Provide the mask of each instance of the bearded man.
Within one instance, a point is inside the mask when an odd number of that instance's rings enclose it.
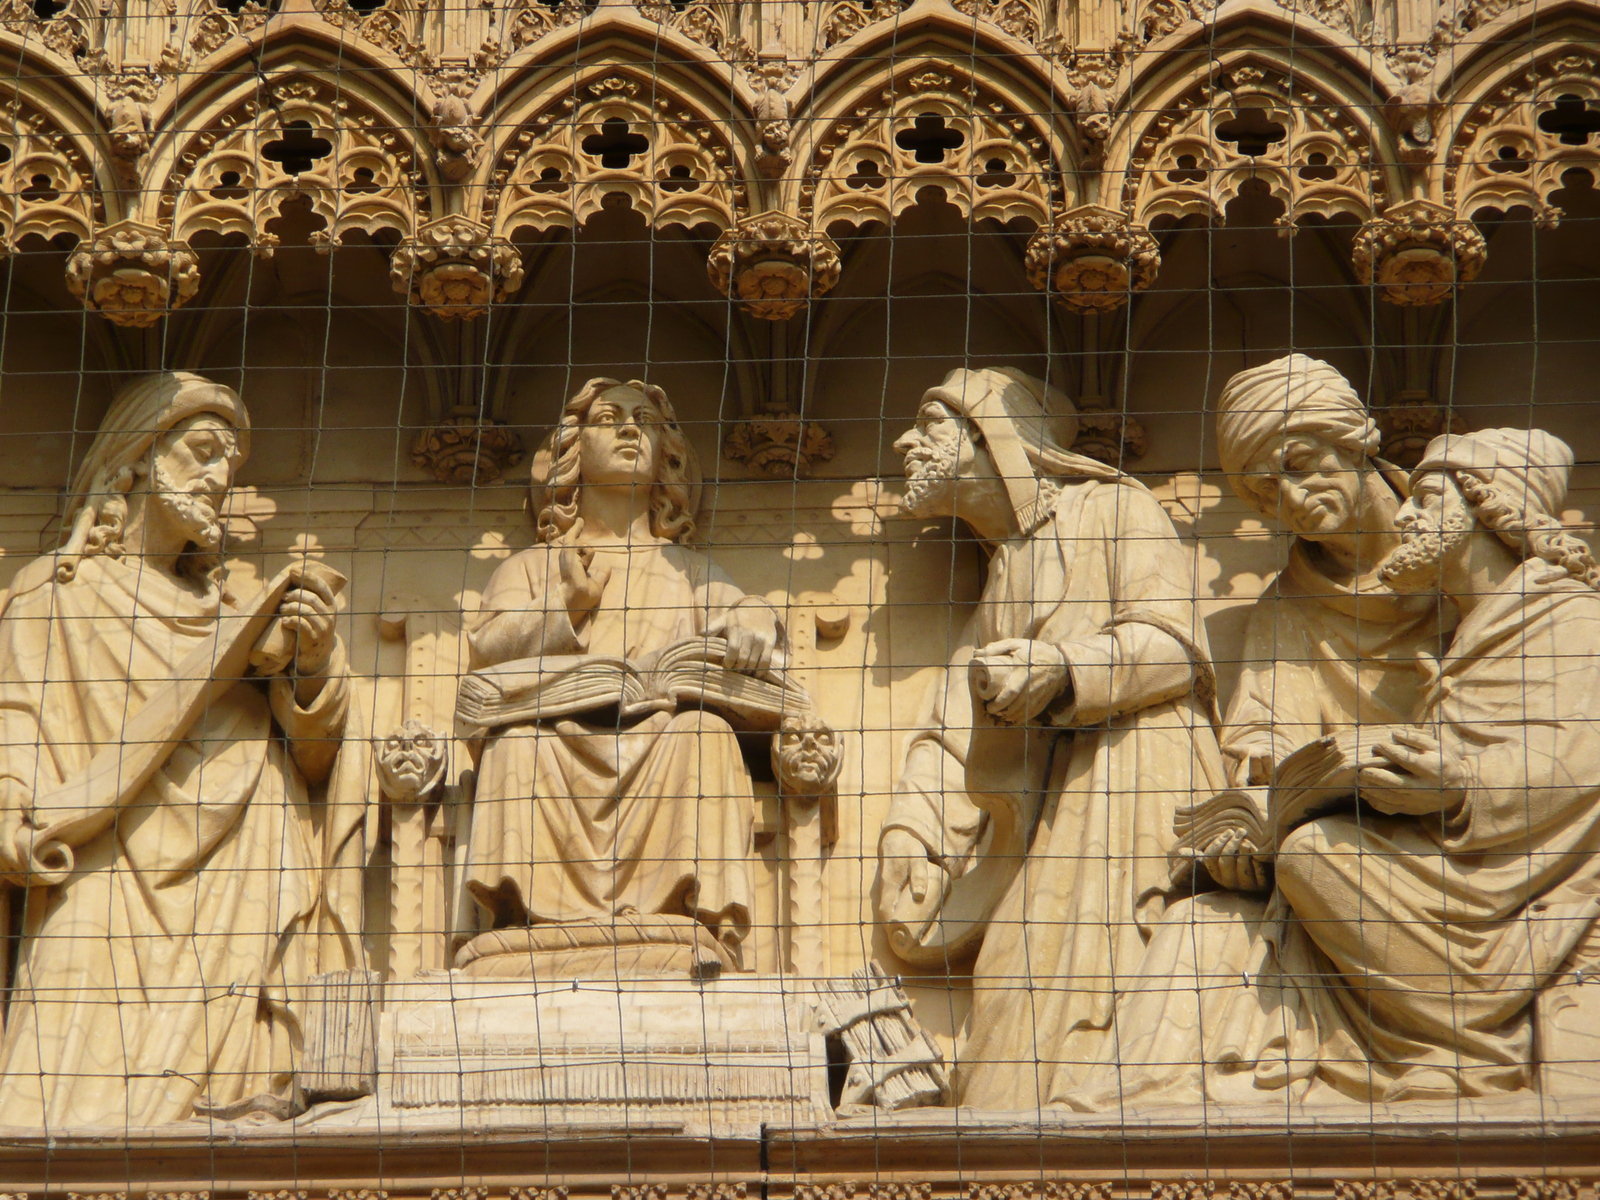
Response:
[[[1600,907],[1600,732],[1588,714],[1600,684],[1600,566],[1558,520],[1573,455],[1563,443],[1540,431],[1492,430],[1434,439],[1410,480],[1411,497],[1395,518],[1404,540],[1379,566],[1379,580],[1403,594],[1444,594],[1463,614],[1451,647],[1419,703],[1415,727],[1381,731],[1357,777],[1359,809],[1321,816],[1290,832],[1275,856],[1276,891],[1266,903],[1243,897],[1201,897],[1194,916],[1163,926],[1117,1008],[1123,1042],[1070,1101],[1081,1110],[1112,1110],[1131,1103],[1259,1102],[1284,1088],[1296,1099],[1443,1100],[1527,1089],[1533,1073],[1532,1000],[1590,932]],[[1260,864],[1223,862],[1222,872],[1244,876]]]
[[[1326,974],[1325,986],[1308,992],[1323,1048],[1321,1074],[1349,1094],[1383,1100],[1455,1098],[1530,1087],[1533,1061],[1532,1000],[1585,936],[1600,911],[1600,734],[1590,714],[1600,689],[1600,571],[1587,548],[1558,521],[1574,456],[1564,443],[1542,431],[1496,429],[1434,439],[1412,476],[1412,496],[1397,518],[1405,540],[1379,571],[1397,592],[1443,592],[1461,611],[1461,623],[1420,708],[1419,730],[1377,744],[1386,765],[1363,767],[1358,781],[1363,813],[1324,816],[1290,833],[1277,855],[1277,887]]]
[[[726,965],[737,967],[752,912],[749,864],[754,812],[753,787],[731,724],[708,710],[662,707],[638,719],[618,720],[614,696],[604,695],[586,711],[511,724],[494,732],[482,750],[465,885],[494,930],[580,923],[616,937],[624,916],[687,918],[708,932]],[[780,634],[776,611],[765,600],[747,595],[703,554],[680,543],[693,531],[699,496],[698,466],[664,391],[652,385],[597,378],[571,398],[533,465],[537,545],[510,558],[494,574],[468,631],[475,670],[531,658],[572,664],[580,656],[642,662],[670,646],[701,636],[726,638],[728,669],[757,675],[772,665]],[[660,937],[669,923],[644,921]],[[481,937],[475,945],[509,945]]]
[[[25,888],[20,959],[0,1061],[0,1122],[53,1128],[150,1126],[195,1116],[290,1115],[304,1106],[293,1076],[301,1035],[292,1000],[310,973],[358,965],[359,937],[346,905],[360,890],[336,883],[330,868],[358,838],[360,802],[315,812],[308,788],[338,773],[360,795],[360,772],[340,750],[351,696],[345,658],[334,631],[332,586],[308,568],[283,597],[253,658],[271,677],[252,681],[220,646],[238,611],[223,579],[221,508],[249,447],[249,419],[236,393],[194,374],[165,373],[136,380],[117,396],[74,480],[63,548],[22,568],[0,607],[0,873]],[[167,689],[198,664],[207,699],[158,730],[144,723],[167,711]],[[97,772],[107,755],[127,795],[97,793]],[[144,769],[132,765],[152,743],[164,747]]]
[[[942,964],[978,943],[972,1009],[958,1049],[957,1103],[988,1109],[1028,1109],[1056,1101],[1098,1055],[1110,1025],[1115,986],[1142,954],[1146,933],[1167,904],[1174,810],[1221,785],[1223,772],[1212,720],[1213,675],[1189,562],[1165,512],[1144,487],[1115,469],[1069,451],[1077,424],[1063,395],[1013,370],[957,370],[924,397],[915,427],[895,443],[906,459],[906,511],[918,517],[952,516],[965,521],[990,550],[985,589],[963,650],[934,689],[921,731],[913,735],[880,842],[880,911],[897,952],[914,961]]]
[[[1435,660],[1455,616],[1431,594],[1397,595],[1377,577],[1378,564],[1400,541],[1393,521],[1407,495],[1403,473],[1376,457],[1380,432],[1349,383],[1329,363],[1294,353],[1231,377],[1217,403],[1218,452],[1230,486],[1255,511],[1294,534],[1286,565],[1251,609],[1240,679],[1226,715],[1223,749],[1238,784],[1264,784],[1286,754],[1314,739],[1362,723],[1390,723],[1410,719],[1427,676],[1417,664]]]

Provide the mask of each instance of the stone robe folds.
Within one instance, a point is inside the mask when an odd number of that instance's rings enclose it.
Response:
[[[1357,723],[1390,724],[1411,719],[1428,676],[1419,664],[1419,652],[1431,668],[1454,621],[1453,611],[1431,596],[1399,596],[1365,580],[1363,592],[1328,577],[1317,565],[1307,544],[1296,539],[1285,567],[1252,609],[1247,628],[1240,681],[1228,709],[1222,743],[1224,755],[1237,764],[1235,779],[1244,785],[1251,758],[1277,763],[1298,747],[1327,734],[1339,733]]]
[[[64,884],[26,892],[21,952],[0,1064],[0,1124],[57,1128],[149,1126],[188,1118],[199,1108],[226,1113],[253,1107],[285,1116],[296,1104],[292,1074],[302,1035],[291,1002],[317,964],[315,938],[324,892],[322,813],[313,810],[305,778],[325,779],[334,765],[350,701],[342,653],[337,650],[329,679],[310,709],[297,708],[289,681],[240,682],[206,710],[114,826],[77,848],[74,871]],[[21,572],[0,621],[0,853],[5,872],[21,880],[13,839],[33,801],[85,769],[96,749],[121,740],[124,721],[214,629],[221,603],[216,589],[203,595],[135,562],[85,557],[73,583],[55,583],[53,559],[42,559]],[[327,845],[351,836],[343,817]]]
[[[1600,727],[1590,715],[1600,681],[1600,596],[1560,568],[1532,559],[1461,622],[1438,681],[1422,699],[1421,722],[1466,761],[1470,781],[1464,803],[1441,815],[1390,817],[1367,809],[1322,817],[1291,833],[1277,857],[1277,893],[1269,904],[1239,896],[1200,897],[1194,921],[1173,921],[1159,932],[1139,979],[1118,1011],[1122,1062],[1108,1061],[1073,1100],[1075,1107],[1106,1110],[1128,1103],[1262,1100],[1270,1090],[1320,1080],[1353,1099],[1394,1101],[1513,1091],[1532,1085],[1532,1000],[1581,943],[1600,909]]]
[[[656,713],[626,727],[565,717],[506,728],[490,738],[481,756],[465,885],[497,925],[603,919],[625,910],[693,916],[742,933],[750,922],[751,892],[748,868],[754,805],[751,782],[732,729],[721,717],[698,711]],[[755,602],[698,552],[662,540],[621,550],[597,549],[590,571],[611,570],[599,606],[576,630],[561,597],[557,546],[539,545],[509,559],[493,576],[470,634],[475,667],[544,655],[607,654],[636,662],[675,643],[716,631],[730,608]]]
[[[1074,692],[1071,702],[1048,710],[1049,727],[1024,730],[997,727],[973,704],[962,654],[933,694],[926,731],[914,736],[886,826],[908,829],[930,846],[954,876],[967,873],[984,853],[987,816],[971,797],[1007,793],[1025,797],[1019,828],[1033,835],[990,917],[974,968],[973,1005],[958,1052],[958,1103],[988,1109],[1025,1109],[1052,1102],[1098,1057],[1111,1020],[1115,988],[1143,952],[1146,932],[1166,907],[1175,809],[1220,787],[1224,773],[1211,719],[1212,673],[1188,558],[1161,506],[1136,483],[1087,480],[1066,483],[1048,521],[1037,531],[996,548],[971,633],[977,648],[1002,638],[1030,638],[1057,644],[1070,663]]]

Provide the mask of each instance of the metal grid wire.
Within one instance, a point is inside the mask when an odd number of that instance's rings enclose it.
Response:
[[[1536,5],[1039,8],[1023,3],[419,6],[295,2],[97,9],[45,0],[0,12],[7,256],[0,342],[0,968],[0,1195],[533,1197],[1067,1200],[1514,1195],[1579,1200],[1589,1126],[1595,813],[1592,421],[1600,83],[1589,10]],[[1297,746],[1361,729],[1364,770],[1271,849],[1226,833],[1183,849],[1195,805],[1264,785]],[[1466,537],[1413,538],[1447,565],[1382,574],[1407,522],[1467,513]],[[471,676],[519,691],[481,725],[457,719],[458,684]],[[810,794],[779,758],[808,734],[840,763]],[[1252,402],[1229,381],[1293,352],[1296,359]],[[1457,436],[1539,428],[1571,447],[1570,479],[1549,444]],[[1039,692],[996,719],[1006,680]],[[289,598],[252,599],[290,566]],[[655,656],[696,645],[668,681]]]

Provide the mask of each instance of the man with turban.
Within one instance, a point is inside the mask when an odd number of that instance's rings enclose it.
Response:
[[[990,550],[985,588],[961,651],[931,693],[926,717],[910,742],[880,843],[880,909],[896,951],[911,961],[942,965],[977,948],[972,1009],[958,1050],[957,1103],[987,1109],[1028,1109],[1055,1102],[1102,1050],[1120,977],[1132,969],[1167,901],[1174,810],[1216,790],[1223,778],[1213,723],[1213,673],[1188,559],[1163,509],[1143,486],[1113,468],[1069,451],[1077,426],[1066,397],[1018,371],[958,370],[925,395],[915,426],[895,443],[906,459],[905,510],[918,517],[953,516],[965,521]]]
[[[1276,890],[1265,908],[1239,897],[1232,921],[1221,913],[1156,938],[1188,946],[1189,983],[1174,980],[1167,946],[1143,966],[1116,1014],[1127,1040],[1122,1063],[1107,1061],[1073,1103],[1090,1109],[1137,1102],[1260,1101],[1270,1088],[1380,1102],[1444,1100],[1521,1090],[1533,1083],[1532,1001],[1589,938],[1600,908],[1600,731],[1589,714],[1600,688],[1600,571],[1586,546],[1557,521],[1573,456],[1565,444],[1541,431],[1491,430],[1434,439],[1410,480],[1411,496],[1396,518],[1404,540],[1379,566],[1379,577],[1402,594],[1443,593],[1463,614],[1451,646],[1420,700],[1414,726],[1379,731],[1355,778],[1359,802],[1290,831],[1275,855]],[[1197,1034],[1195,1048],[1180,1052],[1177,1023]],[[1188,990],[1190,1013],[1176,1023],[1174,997]]]
[[[1228,482],[1239,496],[1266,519],[1284,524],[1294,536],[1286,565],[1250,611],[1240,679],[1226,715],[1223,749],[1238,783],[1265,783],[1281,758],[1305,743],[1360,723],[1387,723],[1410,718],[1425,678],[1417,663],[1435,660],[1454,617],[1429,594],[1398,596],[1375,576],[1377,565],[1399,540],[1393,521],[1406,497],[1403,475],[1375,457],[1381,435],[1349,383],[1331,365],[1298,353],[1236,374],[1223,389],[1217,416],[1218,450]]]
[[[62,548],[22,568],[0,603],[0,876],[25,889],[20,957],[0,1057],[0,1123],[56,1129],[151,1126],[196,1116],[290,1115],[303,1106],[292,1072],[302,1033],[291,1000],[312,971],[357,966],[359,943],[326,869],[359,835],[360,804],[314,818],[308,786],[354,771],[340,745],[351,697],[344,654],[334,631],[331,584],[311,569],[257,619],[266,631],[252,658],[270,678],[246,679],[244,666],[212,666],[238,613],[222,579],[222,511],[236,470],[249,452],[250,423],[238,395],[197,375],[171,371],[140,378],[119,392],[74,480]],[[182,717],[169,705],[167,688],[192,674],[210,700]],[[103,788],[102,750],[129,776]],[[133,764],[154,743],[162,747],[142,774]],[[315,962],[317,929],[329,933],[326,957]]]

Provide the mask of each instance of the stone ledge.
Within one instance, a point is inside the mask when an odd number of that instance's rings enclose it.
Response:
[[[384,1189],[396,1200],[469,1184],[490,1189],[486,1200],[508,1200],[511,1187],[567,1187],[573,1196],[612,1197],[645,1181],[664,1192],[657,1200],[692,1200],[713,1183],[745,1184],[750,1195],[811,1197],[814,1186],[842,1184],[858,1200],[996,1200],[971,1191],[992,1185],[1010,1189],[1002,1200],[1050,1200],[1061,1180],[1095,1184],[1099,1200],[1241,1200],[1234,1185],[1290,1184],[1299,1198],[1354,1200],[1348,1186],[1378,1183],[1399,1193],[1366,1200],[1452,1200],[1428,1195],[1422,1181],[1462,1181],[1473,1189],[1453,1200],[1590,1200],[1589,1183],[1600,1176],[1600,1111],[1546,1104],[1545,1113],[1477,1110],[1451,1117],[1442,1107],[1279,1113],[1147,1114],[1124,1120],[1049,1114],[933,1109],[850,1118],[829,1124],[766,1126],[758,1136],[710,1138],[686,1135],[678,1122],[639,1121],[569,1124],[513,1120],[476,1124],[461,1118],[409,1123],[402,1138],[384,1121],[337,1128],[318,1116],[285,1124],[209,1125],[200,1122],[122,1133],[68,1131],[50,1136],[0,1127],[0,1190],[24,1191],[34,1200],[112,1189],[209,1190],[215,1200],[289,1188],[308,1189],[308,1200],[329,1200],[328,1192],[355,1188]],[[1584,1184],[1582,1192],[1545,1195],[1549,1179]]]

